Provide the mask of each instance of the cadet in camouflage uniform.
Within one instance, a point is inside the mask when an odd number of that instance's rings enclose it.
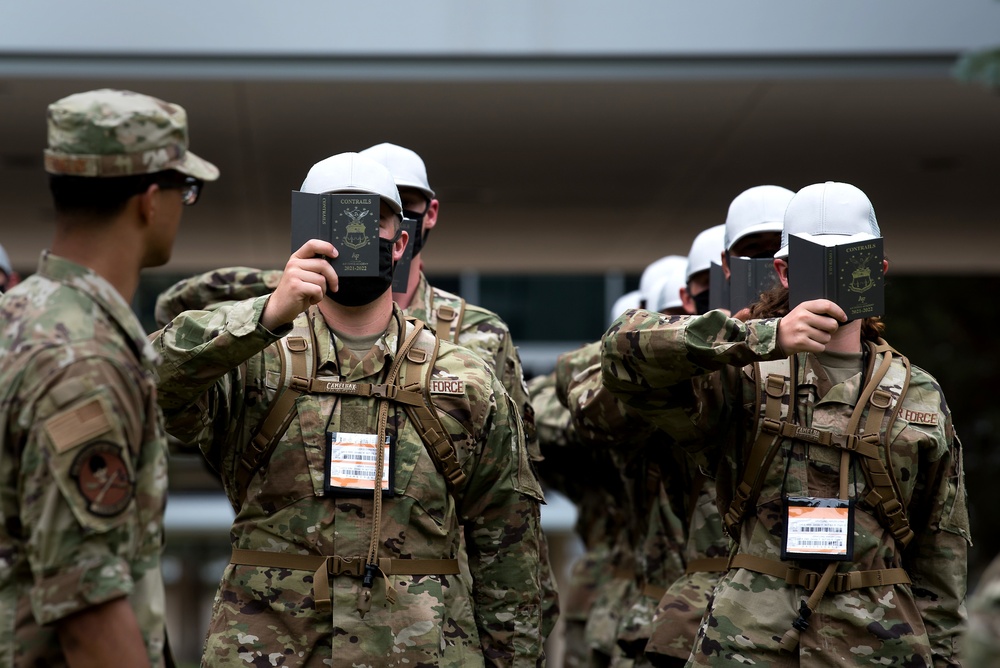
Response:
[[[621,501],[625,496],[624,485],[608,453],[584,447],[576,440],[568,411],[556,393],[558,373],[570,373],[572,354],[561,357],[559,368],[547,375],[534,378],[528,384],[535,415],[538,437],[544,456],[540,469],[545,481],[576,504],[578,516],[575,529],[584,543],[585,553],[573,564],[568,591],[561,595],[564,625],[564,667],[571,668],[606,666],[615,650],[620,611],[617,604],[623,590],[631,585],[635,569],[617,569],[614,564],[625,556],[627,513]]]
[[[0,619],[0,666],[130,665],[159,666],[165,665],[164,592],[160,569],[167,476],[166,441],[156,401],[152,349],[129,306],[143,268],[168,261],[184,205],[196,201],[202,180],[216,180],[219,170],[188,151],[186,112],[181,107],[128,91],[100,90],[67,96],[49,106],[46,163],[57,216],[52,249],[43,251],[37,273],[0,297],[0,451]]]
[[[674,479],[677,462],[673,451],[658,442],[666,436],[637,419],[632,426],[623,418],[621,405],[609,395],[602,409],[607,412],[592,423],[577,414],[578,384],[582,378],[594,379],[600,387],[599,362],[600,343],[596,342],[560,357],[557,364],[556,392],[569,408],[574,432],[580,444],[578,457],[597,465],[591,474],[598,489],[612,491],[611,503],[622,515],[618,518],[617,531],[605,537],[613,539],[607,559],[601,566],[605,576],[588,619],[585,636],[595,659],[604,655],[610,665],[622,667],[648,665],[643,655],[655,606],[670,584],[683,573],[682,548],[685,540],[680,512],[684,499],[676,494],[683,481]],[[671,282],[687,263],[683,257],[669,256],[653,263],[647,268],[640,283],[645,303],[658,305],[663,284]],[[609,428],[606,419],[614,420],[617,428]]]
[[[965,624],[966,554],[970,541],[961,447],[940,387],[930,375],[915,366],[906,385],[906,362],[879,339],[877,323],[869,319],[849,322],[841,307],[827,300],[806,301],[790,310],[779,305],[788,292],[778,289],[744,322],[714,311],[701,316],[662,316],[642,311],[628,311],[605,335],[602,362],[604,384],[621,400],[684,443],[696,443],[697,453],[720,462],[718,491],[738,540],[738,549],[717,589],[690,659],[689,665],[958,665],[956,641]],[[784,289],[788,286],[787,235],[837,235],[854,240],[880,236],[873,209],[865,194],[848,184],[828,183],[805,187],[790,201],[784,218],[783,247],[774,261]],[[786,526],[784,503],[790,495],[855,500],[852,560],[779,560]],[[758,441],[778,448],[773,460],[757,459]],[[772,411],[779,416],[762,432],[760,417]],[[760,473],[758,493],[743,478]],[[743,468],[747,457],[771,463]],[[765,377],[770,396],[758,387]]]
[[[593,396],[600,386],[599,362],[600,342],[595,342],[578,351],[577,360],[591,359],[595,363],[577,366],[571,373],[559,373],[557,391],[566,396],[574,430],[583,444],[611,460],[624,493],[615,502],[625,510],[625,521],[607,566],[628,583],[616,591],[611,587],[605,590],[605,597],[598,601],[587,628],[589,641],[595,645],[602,637],[598,614],[607,607],[607,617],[614,620],[610,666],[626,667],[650,665],[644,654],[656,605],[670,584],[684,573],[683,551],[684,543],[682,480],[676,479],[680,460],[669,446],[666,434],[635,418],[625,414],[620,404],[606,393],[600,393],[603,405],[597,409]],[[560,358],[560,366],[570,364],[571,353]],[[579,412],[580,405],[588,406],[586,414]]]
[[[359,152],[381,163],[392,173],[401,197],[405,217],[416,221],[409,275],[406,293],[394,292],[393,297],[407,315],[422,320],[443,340],[449,340],[473,351],[489,363],[519,410],[523,422],[528,453],[533,463],[541,461],[532,408],[524,378],[521,362],[507,325],[498,315],[484,308],[470,304],[458,296],[430,285],[423,272],[424,263],[422,253],[428,234],[438,221],[439,202],[429,184],[424,162],[415,151],[390,143],[382,143]],[[559,616],[558,592],[549,557],[546,538],[543,533],[538,538],[541,549],[541,579],[544,592],[543,615],[543,635],[548,638]]]
[[[330,243],[312,239],[292,255],[273,294],[180,315],[158,334],[153,345],[162,355],[159,389],[169,431],[185,443],[198,445],[220,475],[237,512],[231,532],[234,550],[215,601],[203,665],[534,666],[543,663],[538,555],[540,489],[531,473],[518,413],[499,381],[482,359],[465,349],[442,341],[435,358],[424,352],[437,342],[432,332],[409,323],[391,301],[389,265],[401,257],[407,238],[400,230],[400,201],[392,176],[382,165],[357,154],[338,154],[313,166],[301,188],[302,192],[354,192],[382,197],[380,277],[339,278],[323,256],[334,257]],[[283,344],[315,357],[315,369],[270,455],[256,467],[254,439],[271,405],[285,395],[277,393],[283,358],[278,341],[292,326],[298,341]],[[451,490],[402,403],[415,389],[400,391],[394,377],[406,378],[433,359],[427,386],[434,414],[454,444],[459,473]],[[333,433],[390,443],[385,494],[342,483],[335,484],[331,440]],[[457,576],[461,536],[467,547],[472,581]],[[371,471],[381,471],[382,448],[373,448]],[[356,454],[359,468],[370,459]]]
[[[684,491],[687,541],[685,548],[685,574],[672,584],[658,604],[645,653],[658,667],[682,666],[689,656],[703,615],[719,580],[728,567],[728,557],[731,545],[724,532],[722,518],[716,503],[715,463],[687,456],[681,462],[684,472],[680,478],[688,482]],[[724,271],[728,278],[730,254],[740,257],[773,256],[780,246],[783,215],[793,192],[777,186],[766,185],[751,188],[738,195],[729,205],[725,225],[703,231],[693,242],[688,256],[687,287],[682,293],[688,308],[705,312],[711,299],[709,273],[711,263],[721,256]],[[701,383],[704,379],[694,379],[693,383]]]
[[[522,418],[529,455],[536,464],[541,458],[535,433],[534,418],[519,357],[506,323],[492,311],[467,303],[458,296],[431,286],[421,270],[423,263],[421,252],[426,235],[436,225],[439,203],[429,186],[423,161],[413,151],[391,144],[378,144],[360,153],[383,164],[393,174],[407,218],[417,221],[415,236],[410,241],[414,246],[407,292],[392,295],[406,315],[421,320],[443,340],[454,342],[474,352],[489,363],[519,410]],[[228,301],[264,295],[272,291],[280,279],[281,271],[233,267],[213,271],[178,282],[158,298],[155,316],[161,327],[182,311],[193,308],[198,309]],[[542,581],[545,592],[543,630],[547,638],[557,620],[559,611],[557,588],[548,557],[544,533],[539,539],[542,546]]]

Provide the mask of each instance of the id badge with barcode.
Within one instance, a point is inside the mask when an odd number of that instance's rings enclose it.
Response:
[[[854,500],[793,496],[784,498],[785,516],[785,528],[783,538],[781,560],[801,559],[818,559],[838,561],[853,561],[854,513]]]
[[[339,496],[370,496],[375,488],[376,478],[379,477],[383,497],[393,495],[395,449],[388,436],[384,445],[384,456],[381,476],[376,476],[377,434],[370,434],[339,432],[327,432],[326,474],[323,488],[327,494]]]

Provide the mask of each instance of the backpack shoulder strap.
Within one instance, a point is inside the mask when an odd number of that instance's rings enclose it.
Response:
[[[434,311],[436,320],[435,333],[438,339],[458,343],[462,322],[464,318],[466,302],[463,298],[433,289]]]
[[[312,334],[309,316],[304,313],[297,317],[290,333],[273,344],[279,351],[280,366],[277,395],[271,403],[246,449],[235,473],[236,488],[238,501],[242,506],[251,479],[269,458],[275,446],[288,427],[293,416],[295,401],[307,389],[315,368],[315,352],[312,345]]]
[[[422,336],[417,339],[406,353],[406,366],[403,373],[403,390],[419,392],[424,402],[414,405],[405,404],[404,409],[416,428],[437,468],[444,477],[450,493],[454,496],[456,491],[464,485],[465,475],[460,466],[455,446],[448,432],[442,423],[432,402],[430,393],[431,379],[438,354],[440,340],[438,336]],[[416,326],[423,327],[422,323],[416,321]]]
[[[723,519],[727,533],[735,540],[739,540],[739,527],[750,505],[758,496],[768,469],[782,441],[779,437],[783,407],[786,415],[790,401],[790,379],[790,359],[754,363],[756,391],[755,424],[759,425],[756,437],[746,457],[742,470],[742,477],[736,488]],[[759,414],[763,408],[763,420]]]
[[[881,341],[874,346],[874,353],[885,353],[884,364],[891,365],[868,400],[869,406],[861,441],[874,445],[882,444],[885,457],[876,450],[875,456],[860,456],[861,468],[869,490],[865,497],[866,502],[875,508],[881,521],[903,548],[912,540],[914,533],[910,527],[894,475],[889,450],[892,428],[897,418],[911,379],[911,368],[908,358],[895,352],[892,348]],[[898,367],[891,364],[894,356],[899,358],[900,363]],[[890,388],[899,388],[897,394]],[[887,414],[889,419],[883,426]]]

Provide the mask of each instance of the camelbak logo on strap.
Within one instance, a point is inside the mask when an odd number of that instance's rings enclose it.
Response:
[[[795,438],[812,442],[820,442],[822,438],[820,430],[808,427],[797,426],[795,434]]]
[[[330,393],[355,393],[358,389],[358,383],[349,383],[337,381],[326,381],[322,389]],[[321,379],[316,379],[316,381]]]

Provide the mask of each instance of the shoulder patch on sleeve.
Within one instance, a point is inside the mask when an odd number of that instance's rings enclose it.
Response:
[[[440,394],[465,395],[465,382],[461,379],[431,379],[429,390],[431,394]]]
[[[134,481],[122,456],[121,448],[111,443],[98,441],[82,449],[76,456],[70,469],[70,473],[87,505],[87,509],[90,513],[104,517],[114,517],[126,509],[134,494]]]
[[[62,453],[94,438],[110,430],[111,426],[106,407],[98,396],[93,398],[69,410],[60,413],[46,420],[44,428],[57,453]]]
[[[930,412],[916,411],[904,408],[900,412],[899,417],[908,422],[913,424],[917,424],[929,426],[937,426],[939,416],[937,412]]]
[[[81,378],[74,378],[61,383],[52,389],[50,394],[55,404],[58,408],[63,408],[88,392],[93,388],[92,384]]]

